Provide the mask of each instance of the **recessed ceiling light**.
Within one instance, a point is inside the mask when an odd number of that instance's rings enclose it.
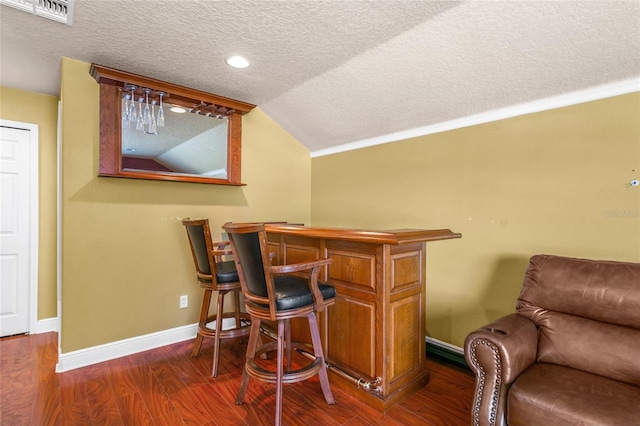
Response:
[[[185,113],[186,111],[186,109],[178,106],[172,106],[169,110],[175,113]]]
[[[241,56],[231,56],[233,57],[229,57],[226,61],[227,64],[235,68],[246,68],[250,65],[247,59]]]

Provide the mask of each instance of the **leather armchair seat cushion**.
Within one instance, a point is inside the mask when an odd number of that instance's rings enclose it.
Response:
[[[537,363],[527,369],[513,384],[510,389],[508,399],[507,419],[510,426],[527,425],[543,425],[547,426],[562,425],[591,425],[595,426],[640,424],[640,388],[635,386],[579,370],[553,364]]]
[[[309,279],[290,275],[285,276],[279,276],[275,277],[276,302],[276,310],[288,310],[312,305],[314,301],[308,282]],[[336,292],[333,286],[318,283],[318,286],[322,295],[325,300],[335,297]]]

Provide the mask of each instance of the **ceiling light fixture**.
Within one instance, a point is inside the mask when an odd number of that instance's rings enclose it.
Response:
[[[186,109],[178,106],[172,106],[169,110],[175,113],[186,113]]]
[[[232,56],[232,57],[227,58],[226,63],[232,67],[241,69],[243,68],[247,68],[249,65],[249,61],[245,58],[241,56]]]

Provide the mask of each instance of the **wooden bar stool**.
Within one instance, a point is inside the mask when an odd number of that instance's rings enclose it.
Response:
[[[193,358],[198,355],[203,341],[205,337],[214,339],[214,351],[212,371],[212,377],[216,377],[218,373],[218,367],[220,339],[231,338],[248,335],[250,330],[250,317],[245,313],[240,312],[240,299],[239,295],[241,287],[235,265],[233,260],[224,261],[222,256],[231,254],[231,250],[227,247],[230,242],[212,242],[208,219],[192,220],[187,218],[181,221],[186,228],[189,242],[195,265],[197,281],[204,290],[196,340],[192,353]],[[227,293],[233,294],[235,304],[234,312],[224,313],[224,298]],[[209,312],[213,291],[217,291],[217,300],[216,313],[209,317]],[[225,319],[232,319],[233,324],[232,328],[224,327]],[[211,325],[213,321],[216,325]]]
[[[264,224],[233,224],[229,223],[223,226],[229,236],[244,297],[245,308],[252,320],[244,371],[235,404],[242,404],[251,377],[257,380],[276,384],[276,406],[275,425],[282,425],[283,383],[292,383],[308,379],[318,374],[323,395],[329,405],[335,403],[330,387],[317,321],[316,314],[334,303],[336,293],[334,287],[318,283],[318,278],[322,268],[330,264],[332,260],[326,259],[289,265],[271,266]],[[290,318],[304,317],[308,319],[312,341],[313,361],[297,370],[291,370],[291,350],[297,348],[311,350],[306,344],[291,341]],[[264,319],[277,322],[277,341],[263,344],[260,343],[261,324]],[[271,371],[256,364],[255,358],[273,350],[277,352],[275,371]],[[308,275],[299,275],[307,271]]]

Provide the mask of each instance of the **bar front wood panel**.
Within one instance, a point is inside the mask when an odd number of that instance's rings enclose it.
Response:
[[[326,357],[329,362],[352,375],[370,382],[381,376],[379,362],[381,353],[379,349],[382,343],[377,321],[381,306],[378,300],[377,268],[381,253],[379,245],[346,241],[324,240],[325,250],[323,256],[333,260],[327,272],[327,281],[337,289],[336,304],[327,311],[327,340]]]
[[[321,279],[334,286],[337,292],[336,303],[319,317],[325,355],[330,366],[332,384],[383,412],[430,381],[426,365],[424,334],[425,320],[424,298],[425,284],[426,242],[456,238],[462,236],[449,230],[424,230],[368,231],[309,227],[280,224],[267,226],[270,251],[275,253],[273,264],[290,264],[320,258],[331,258],[333,263],[322,272]],[[304,322],[292,322],[292,334],[297,340],[310,341],[308,327]],[[364,389],[354,378],[366,382],[380,381],[376,391]],[[347,380],[336,368],[352,378]]]

